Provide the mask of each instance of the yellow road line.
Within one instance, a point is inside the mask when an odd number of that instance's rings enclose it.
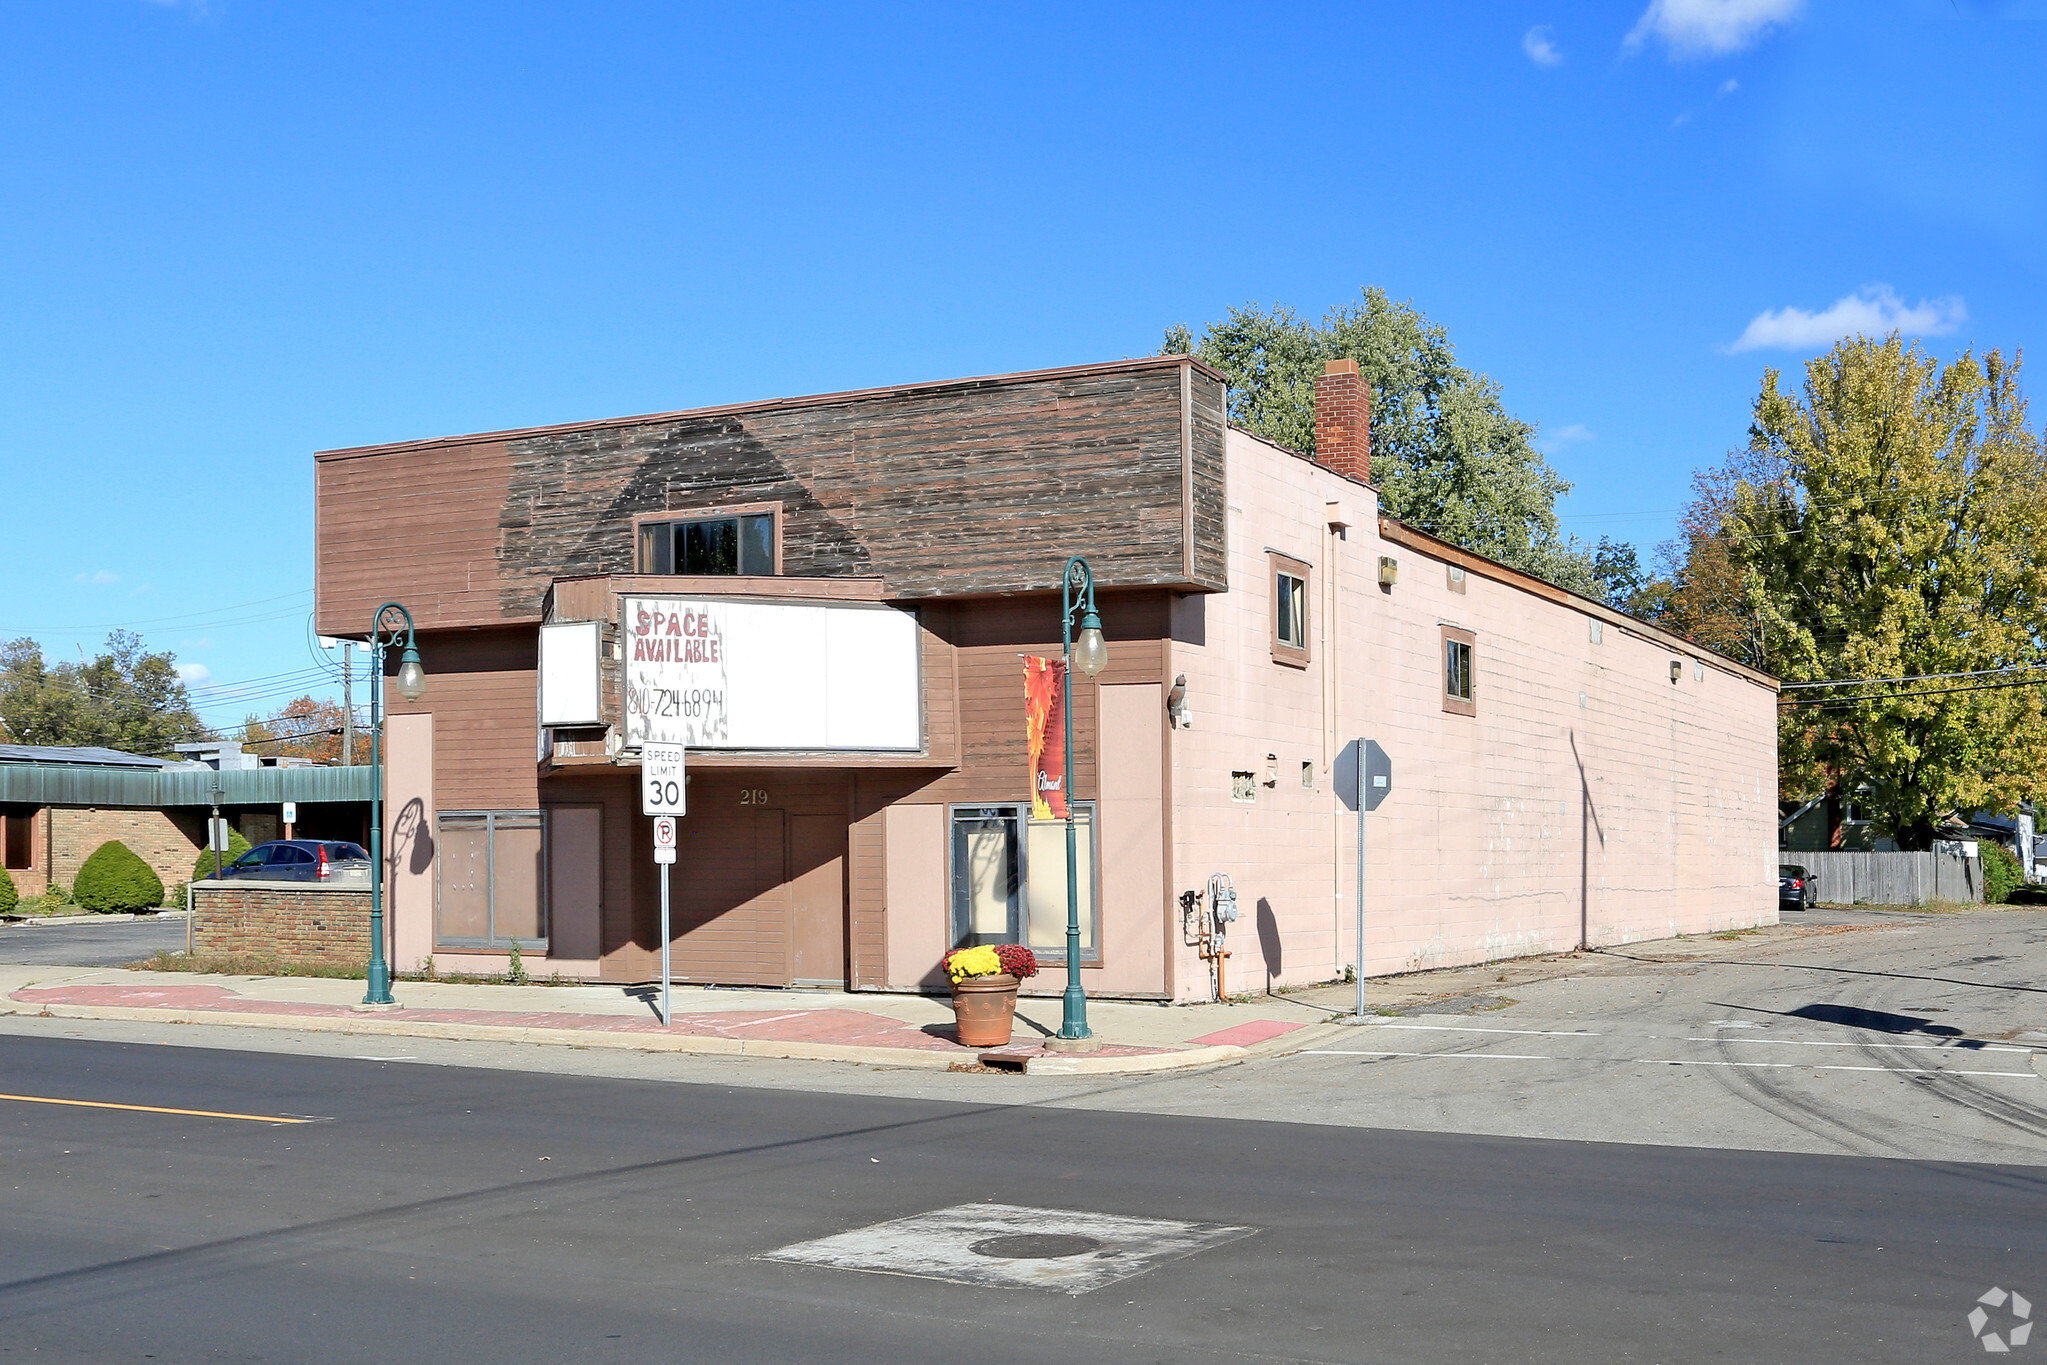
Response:
[[[316,1121],[311,1119],[285,1116],[245,1114],[49,1097],[8,1094],[0,1094],[0,1101],[9,1101],[212,1118],[286,1124],[298,1124]]]

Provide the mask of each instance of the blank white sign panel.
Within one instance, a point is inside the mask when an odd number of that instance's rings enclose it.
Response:
[[[602,724],[599,677],[599,653],[601,642],[601,623],[592,621],[544,625],[540,629],[540,693],[541,723],[546,726],[581,726]]]
[[[623,602],[626,745],[675,744],[691,749],[917,752],[922,747],[920,641],[915,616],[895,608],[629,596]]]

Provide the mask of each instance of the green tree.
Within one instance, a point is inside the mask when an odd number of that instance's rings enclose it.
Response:
[[[0,647],[0,721],[17,744],[99,746],[152,755],[168,754],[173,743],[196,736],[202,729],[170,652],[147,653],[138,634],[117,631],[109,635],[105,649],[91,661],[50,665],[36,642],[23,637]]]
[[[1862,785],[1878,831],[1912,850],[1929,848],[1939,823],[1951,812],[2012,811],[2020,801],[2047,796],[2047,719],[2041,699],[2047,661],[2047,469],[2040,440],[2029,428],[2016,362],[1965,353],[1945,367],[1894,333],[1886,339],[1852,338],[1807,364],[1803,392],[1786,391],[1776,370],[1766,371],[1754,409],[1749,451],[1703,482],[1706,502],[1684,576],[1711,576],[1747,661],[1793,682],[1841,679],[1906,679],[1795,690],[1780,713],[1780,786],[1785,796],[1816,796],[1832,784]]]
[[[211,848],[202,849],[195,862],[192,880],[201,880],[212,876],[217,860],[222,867],[230,866],[250,849],[251,845],[238,829],[230,827],[228,834],[228,847],[224,854],[217,855]]]
[[[1255,434],[1303,453],[1314,453],[1314,389],[1326,359],[1352,358],[1371,387],[1372,472],[1384,512],[1441,538],[1594,598],[1608,597],[1589,552],[1560,533],[1553,504],[1569,487],[1533,446],[1536,428],[1506,413],[1497,383],[1458,364],[1445,330],[1409,303],[1393,303],[1381,289],[1366,288],[1358,302],[1331,308],[1319,323],[1304,320],[1287,307],[1242,306],[1208,327],[1198,340],[1185,325],[1166,331],[1162,354],[1194,354],[1229,378],[1231,422]]]

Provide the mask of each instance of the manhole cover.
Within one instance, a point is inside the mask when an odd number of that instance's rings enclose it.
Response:
[[[1149,1271],[1173,1260],[1217,1248],[1254,1233],[1249,1227],[990,1203],[955,1206],[912,1215],[780,1248],[764,1254],[766,1260],[839,1269],[916,1276],[974,1285],[1036,1288],[1079,1295]]]
[[[984,1239],[971,1244],[968,1249],[975,1254],[986,1257],[1012,1259],[1052,1259],[1076,1256],[1099,1250],[1102,1244],[1099,1240],[1084,1236],[1056,1234],[1015,1234]]]

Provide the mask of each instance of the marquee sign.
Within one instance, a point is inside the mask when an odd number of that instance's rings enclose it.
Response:
[[[922,748],[920,642],[917,621],[911,613],[888,607],[627,595],[622,602],[624,746],[679,745],[689,749],[887,752],[916,752]]]

